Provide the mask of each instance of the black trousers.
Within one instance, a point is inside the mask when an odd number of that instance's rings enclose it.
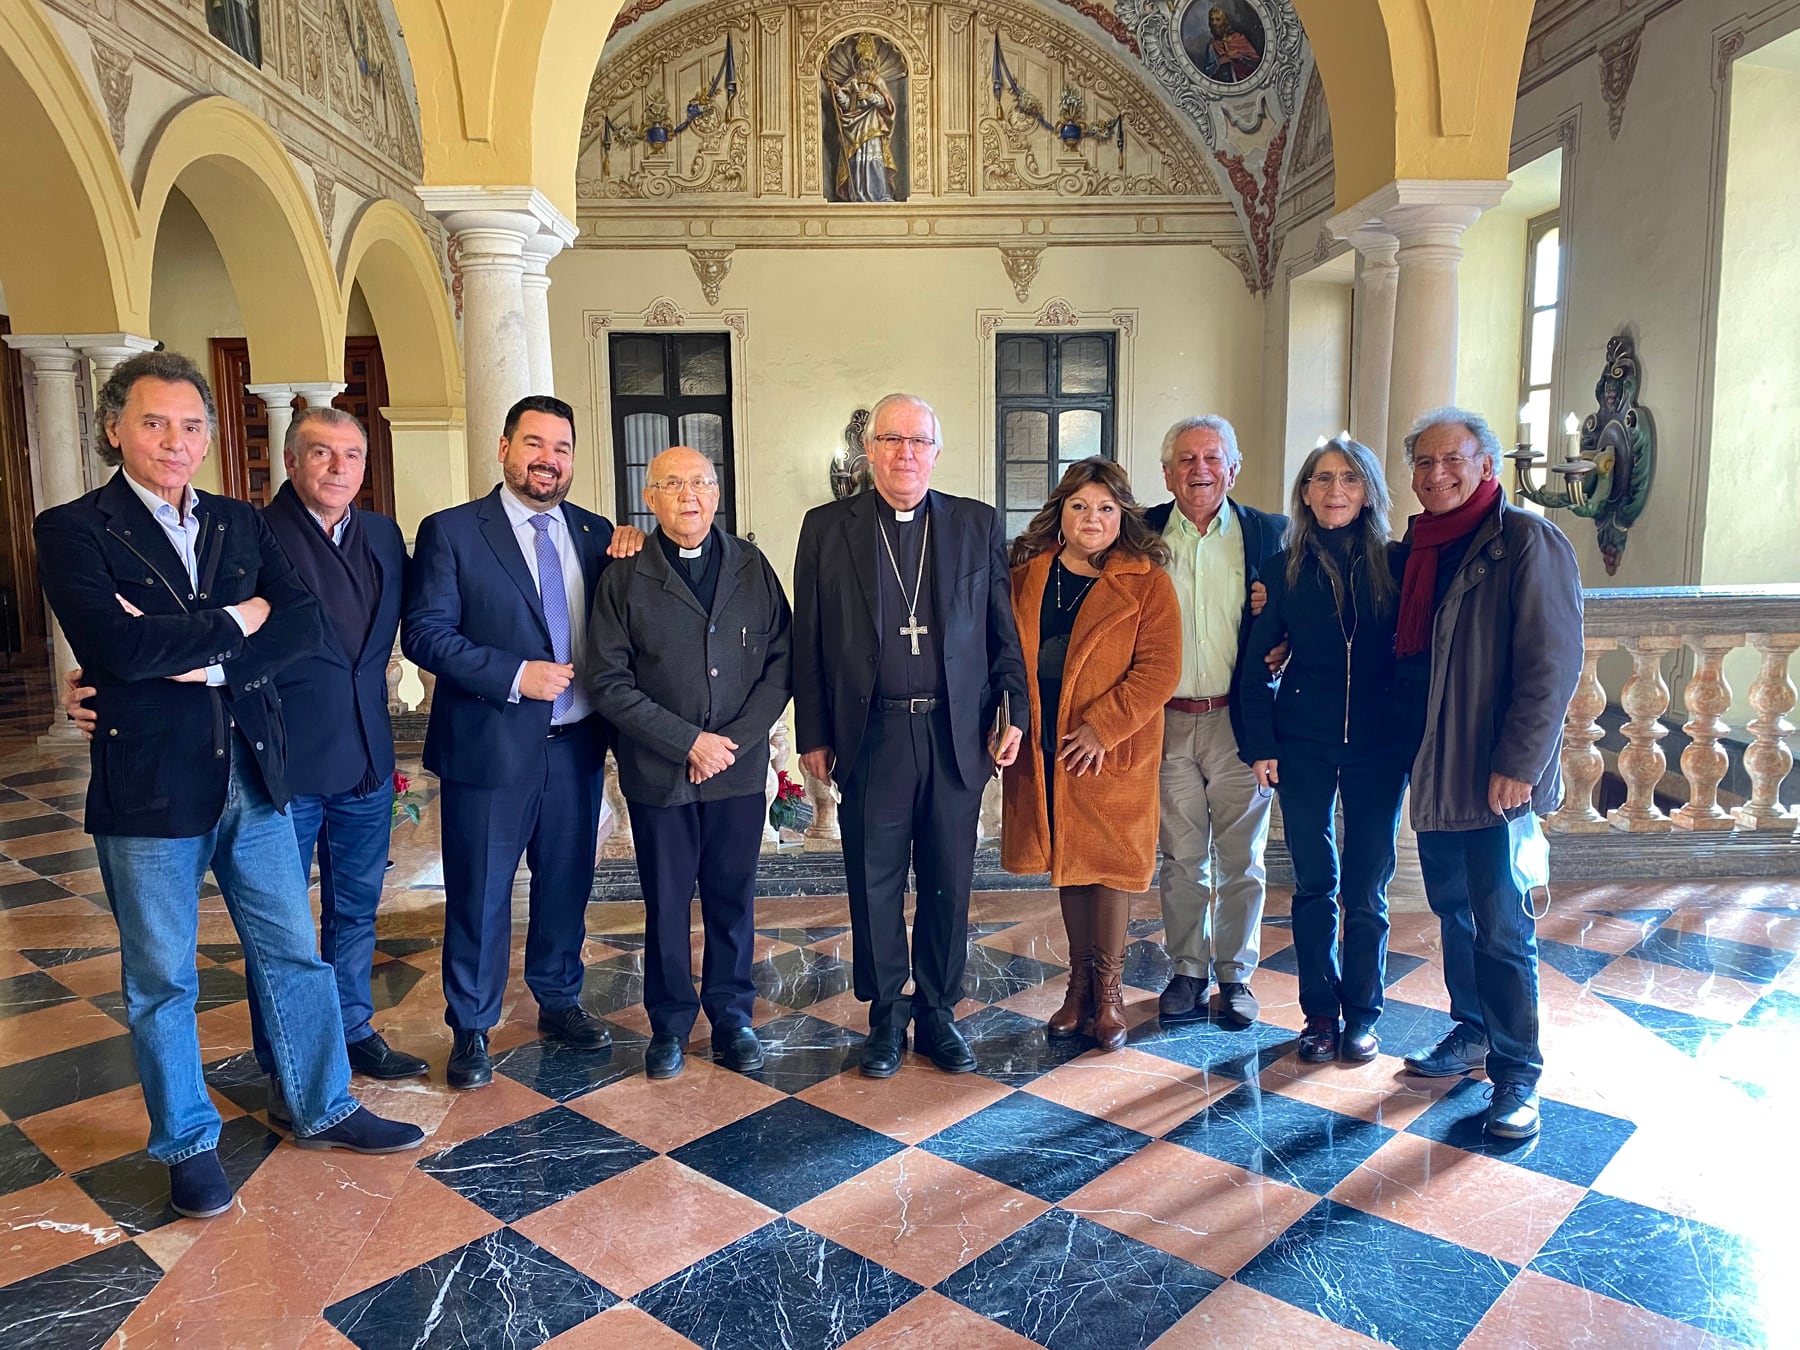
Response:
[[[756,992],[751,978],[755,881],[766,809],[763,792],[724,799],[664,807],[628,802],[645,910],[645,1005],[654,1034],[673,1034],[685,1043],[703,1006],[713,1033],[749,1026]],[[705,938],[700,993],[696,996],[692,978],[691,905],[697,884]]]
[[[854,990],[858,999],[871,1003],[870,1027],[904,1026],[911,1017],[951,1011],[960,998],[966,962],[967,923],[982,787],[966,788],[958,772],[947,709],[928,714],[873,712],[854,769],[843,783],[840,822],[853,936]],[[918,891],[910,955],[904,909],[908,864],[916,874]],[[909,973],[915,986],[911,997],[904,992]]]

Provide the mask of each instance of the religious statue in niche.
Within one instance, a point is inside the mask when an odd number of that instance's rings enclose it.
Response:
[[[1261,66],[1266,45],[1266,30],[1262,17],[1248,0],[1192,0],[1180,19],[1180,39],[1189,58],[1205,78],[1221,85],[1238,85],[1250,79]]]
[[[259,0],[207,0],[207,25],[211,34],[253,65],[260,67],[262,63]]]
[[[828,51],[821,70],[822,126],[826,164],[833,166],[826,185],[827,200],[842,202],[895,202],[907,200],[907,69],[898,51],[882,37],[867,32],[844,38]]]

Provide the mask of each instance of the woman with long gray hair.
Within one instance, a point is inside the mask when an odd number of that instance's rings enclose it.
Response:
[[[1305,459],[1293,487],[1285,552],[1263,571],[1268,597],[1251,631],[1238,694],[1247,735],[1244,751],[1261,786],[1277,789],[1296,878],[1292,917],[1304,1027],[1299,1056],[1309,1062],[1368,1062],[1379,1052],[1374,1026],[1381,1012],[1388,929],[1386,889],[1394,871],[1396,833],[1408,766],[1392,751],[1387,731],[1399,592],[1389,563],[1389,498],[1380,463],[1370,449],[1345,435],[1320,445]],[[1268,671],[1264,658],[1285,639],[1291,643],[1290,661],[1279,677]],[[1334,808],[1342,801],[1343,838],[1336,838]]]

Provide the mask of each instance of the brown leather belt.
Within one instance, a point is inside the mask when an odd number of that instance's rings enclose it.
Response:
[[[1217,696],[1199,699],[1170,698],[1165,705],[1170,710],[1192,715],[1200,715],[1228,706],[1230,702],[1230,694],[1222,694]]]

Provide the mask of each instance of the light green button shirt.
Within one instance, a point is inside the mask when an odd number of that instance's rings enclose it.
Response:
[[[1183,648],[1182,673],[1174,697],[1197,700],[1231,692],[1238,652],[1238,643],[1245,593],[1245,561],[1242,534],[1228,499],[1203,534],[1175,507],[1163,532],[1173,556],[1168,569],[1178,596],[1182,616]]]

